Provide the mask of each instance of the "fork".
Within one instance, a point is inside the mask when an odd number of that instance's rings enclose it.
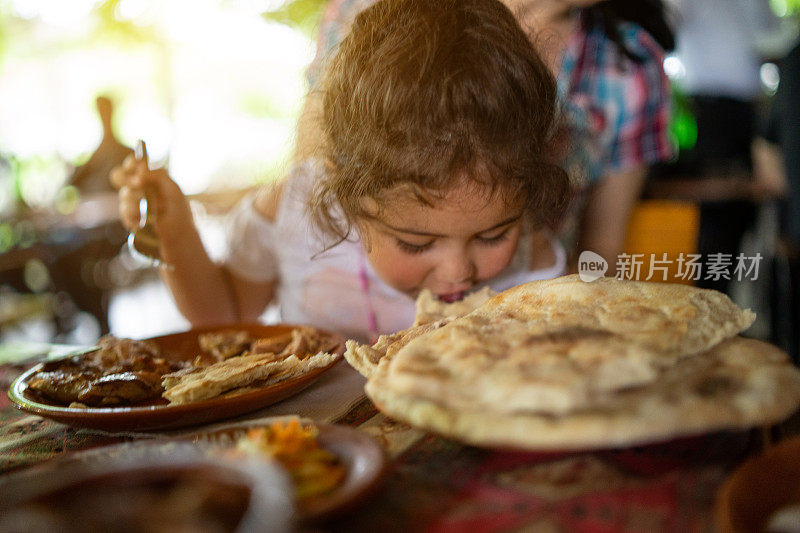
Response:
[[[152,266],[163,267],[170,269],[175,267],[162,259],[160,241],[156,233],[154,224],[155,214],[153,195],[150,188],[146,186],[143,201],[145,217],[144,223],[141,227],[129,234],[127,242],[128,248],[133,257]],[[134,152],[135,158],[139,161],[143,161],[149,172],[148,157],[144,141],[140,139],[136,143]]]

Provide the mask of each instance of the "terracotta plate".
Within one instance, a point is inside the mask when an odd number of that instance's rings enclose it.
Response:
[[[8,392],[10,399],[19,409],[69,425],[113,431],[143,431],[181,427],[229,418],[259,409],[282,400],[303,390],[339,361],[344,350],[344,341],[340,336],[325,332],[339,341],[336,352],[340,356],[331,365],[314,369],[306,373],[266,387],[236,395],[210,399],[186,404],[170,405],[165,400],[126,407],[104,407],[68,408],[43,398],[27,387],[28,382],[42,365],[37,365],[24,373],[13,383]],[[231,329],[247,331],[253,337],[270,337],[285,334],[296,326],[285,324],[272,325],[250,324],[239,324],[219,327],[208,327],[147,339],[156,343],[164,357],[190,361],[199,353],[198,334]]]
[[[317,423],[306,419],[303,423],[313,424],[319,431],[317,439],[321,446],[339,458],[346,470],[346,476],[342,483],[330,493],[296,503],[299,519],[304,522],[317,522],[331,518],[355,507],[375,490],[386,473],[387,459],[383,449],[375,439],[362,431],[345,426]],[[266,427],[262,422],[249,425],[223,429],[210,432],[203,432],[180,438],[181,441],[186,438],[203,445],[230,447],[251,428]]]
[[[730,475],[718,493],[715,511],[718,530],[722,532],[741,532],[764,531],[772,520],[778,520],[778,515],[782,510],[790,512],[795,529],[800,523],[797,518],[800,513],[800,437],[795,437],[779,443],[761,454],[747,461]],[[769,531],[784,531],[781,527],[776,526]],[[790,528],[786,531],[796,531]]]

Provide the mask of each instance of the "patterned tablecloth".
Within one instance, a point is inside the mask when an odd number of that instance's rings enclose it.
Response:
[[[377,411],[360,390],[364,382],[343,362],[307,390],[254,416],[258,418],[294,411],[308,417],[302,405],[312,405],[330,387],[337,387],[339,411],[317,412],[317,419],[348,425],[372,434],[382,443],[392,461],[390,472],[380,489],[359,507],[335,521],[321,525],[324,531],[468,531],[472,533],[503,531],[548,531],[608,532],[713,531],[712,507],[717,489],[730,470],[760,447],[764,437],[761,431],[716,434],[642,447],[589,453],[542,454],[485,450],[426,434],[390,420]],[[0,471],[11,472],[75,451],[146,437],[73,428],[16,410],[4,393],[0,399]],[[0,365],[0,385],[5,393],[13,379],[33,363],[29,361]],[[340,389],[347,382],[348,394]],[[150,433],[147,438],[163,436]]]

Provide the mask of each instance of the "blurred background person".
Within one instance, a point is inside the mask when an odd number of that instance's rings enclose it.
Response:
[[[770,187],[780,193],[777,233],[778,239],[771,271],[771,340],[791,354],[794,364],[800,364],[800,331],[797,326],[800,322],[800,41],[796,41],[793,48],[779,63],[779,85],[760,136],[756,141],[756,148],[754,152],[757,181],[774,184]]]
[[[767,0],[671,0],[675,15],[677,40],[675,54],[683,68],[679,91],[686,97],[696,125],[696,141],[694,146],[681,150],[676,161],[659,168],[649,189],[649,194],[655,197],[687,200],[699,205],[700,212],[698,252],[707,264],[711,254],[724,254],[733,261],[740,250],[743,236],[753,225],[756,215],[756,201],[779,194],[769,183],[753,180],[752,146],[756,134],[758,101],[763,95],[760,72],[765,59],[758,47],[759,38],[779,27],[780,19],[774,15]],[[730,279],[703,275],[695,282],[698,286],[729,292]]]

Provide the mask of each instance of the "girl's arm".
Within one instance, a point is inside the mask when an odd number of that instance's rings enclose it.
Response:
[[[203,245],[193,219],[188,201],[177,185],[164,170],[147,171],[145,163],[130,156],[121,166],[112,170],[111,182],[120,189],[120,215],[123,223],[131,232],[139,228],[139,202],[147,188],[153,204],[148,209],[155,209],[155,229],[161,242],[162,259],[174,268],[160,268],[162,277],[168,286],[181,313],[194,325],[214,325],[255,319],[273,298],[275,282],[253,283],[237,277],[210,259]]]

